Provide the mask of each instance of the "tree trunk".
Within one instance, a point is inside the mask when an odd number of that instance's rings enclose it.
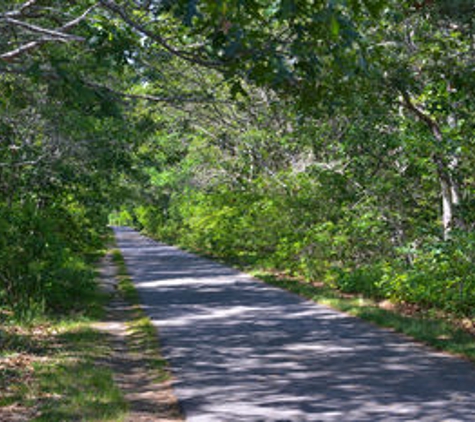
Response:
[[[463,228],[465,225],[461,216],[457,215],[456,209],[460,202],[460,188],[456,180],[453,176],[458,164],[456,157],[443,157],[439,152],[435,152],[431,158],[436,166],[437,174],[440,186],[442,203],[442,221],[443,237],[446,241],[450,237],[450,233],[453,228]],[[420,120],[426,124],[438,144],[442,144],[443,140],[443,136],[438,123],[431,117],[417,107],[412,101],[407,91],[402,90],[401,92],[403,99],[403,105],[414,114]]]
[[[441,189],[442,205],[442,218],[443,232],[444,238],[446,241],[449,237],[451,229],[454,227],[455,219],[455,206],[458,205],[458,196],[454,195],[455,189],[451,181],[451,178],[447,176],[446,171],[438,171],[438,175]]]

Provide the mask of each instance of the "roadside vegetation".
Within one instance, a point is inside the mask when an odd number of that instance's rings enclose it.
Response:
[[[99,290],[95,283],[95,289],[86,291],[87,305],[81,310],[75,309],[66,315],[36,315],[27,320],[17,321],[3,317],[0,327],[0,420],[5,421],[28,421],[47,422],[73,420],[105,422],[118,422],[130,419],[131,406],[123,389],[118,386],[116,377],[127,370],[123,363],[110,363],[118,352],[125,360],[124,350],[119,353],[108,329],[108,316],[105,309],[112,298],[111,294]],[[119,250],[108,251],[117,267],[118,286],[117,295],[127,306],[121,307],[120,315],[114,315],[124,321],[127,328],[125,338],[127,352],[132,358],[145,383],[147,377],[160,384],[171,379],[167,362],[161,357],[156,329],[140,307],[137,294],[127,273]],[[156,404],[157,410],[152,417],[172,417],[180,421],[180,412],[171,393],[162,396],[166,402]],[[155,385],[151,384],[149,395],[154,393]]]
[[[108,299],[101,294],[88,295],[88,303],[94,307],[94,312],[88,311],[61,317],[37,317],[22,323],[2,321],[0,325],[1,346],[0,355],[0,419],[7,421],[44,421],[77,420],[105,422],[122,421],[127,414],[128,406],[121,392],[113,380],[113,371],[104,364],[113,351],[106,334],[93,329],[93,323],[104,317],[103,307]]]
[[[322,283],[312,283],[290,278],[270,272],[262,272],[256,271],[253,275],[267,283],[290,291],[308,299],[350,314],[382,327],[388,328],[405,335],[434,348],[475,362],[475,327],[472,320],[449,314],[443,314],[426,309],[405,304],[395,304],[388,301],[376,300],[356,294],[344,294],[340,291],[330,288]]]
[[[162,382],[170,380],[172,376],[167,362],[161,355],[157,333],[157,329],[153,325],[150,319],[145,313],[142,308],[139,296],[127,271],[123,257],[119,250],[115,248],[112,252],[113,261],[117,268],[118,286],[118,291],[122,297],[130,306],[127,312],[127,339],[130,353],[135,353],[140,355],[147,371],[158,382]]]

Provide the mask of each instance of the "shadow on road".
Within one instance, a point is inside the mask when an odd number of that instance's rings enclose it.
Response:
[[[357,319],[301,299],[293,295],[262,283],[227,267],[150,240],[129,229],[117,228],[116,235],[130,272],[141,295],[146,310],[158,329],[166,357],[170,361],[177,379],[175,389],[189,421],[429,421],[475,421],[475,368],[472,364],[431,351],[386,330],[378,329]]]

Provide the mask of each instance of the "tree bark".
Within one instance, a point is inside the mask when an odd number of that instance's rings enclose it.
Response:
[[[441,153],[436,151],[432,154],[432,159],[435,165],[440,186],[440,190],[442,202],[442,219],[443,237],[445,240],[449,239],[451,230],[455,228],[463,228],[465,225],[462,217],[457,215],[456,210],[457,206],[460,205],[460,187],[453,175],[457,167],[458,162],[455,157],[443,157]],[[403,101],[403,105],[427,126],[439,146],[443,141],[443,134],[437,121],[418,108],[412,101],[407,91],[401,90]]]

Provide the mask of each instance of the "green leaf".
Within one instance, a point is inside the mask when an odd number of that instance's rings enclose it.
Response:
[[[331,24],[331,32],[333,37],[337,38],[340,32],[340,25],[337,18],[334,16],[332,16],[330,26]]]

